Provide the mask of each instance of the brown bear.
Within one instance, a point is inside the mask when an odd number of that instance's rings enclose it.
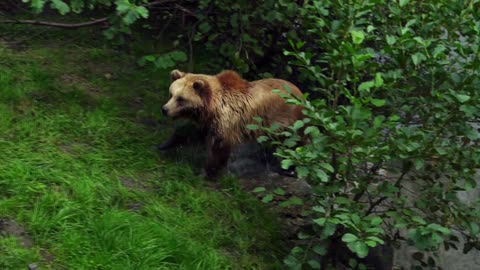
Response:
[[[172,98],[161,108],[164,114],[173,118],[188,118],[199,124],[206,133],[208,152],[208,157],[205,170],[207,178],[214,178],[227,162],[233,147],[241,143],[249,141],[261,135],[261,131],[253,131],[246,126],[257,123],[253,117],[259,117],[263,118],[262,125],[269,126],[274,123],[284,126],[292,125],[295,121],[303,118],[302,106],[287,104],[284,99],[271,90],[278,89],[285,93],[289,92],[299,98],[303,98],[303,93],[294,85],[287,81],[279,79],[264,79],[250,82],[244,79],[236,72],[227,70],[215,75],[210,75],[187,73],[174,69],[171,73],[172,82],[169,90]],[[172,143],[176,140],[170,139]]]

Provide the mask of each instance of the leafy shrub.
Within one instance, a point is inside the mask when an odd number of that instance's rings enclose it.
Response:
[[[200,0],[198,4],[198,25],[194,40],[204,43],[204,49],[211,53],[218,54],[218,58],[212,60],[212,65],[223,68],[230,67],[245,73],[260,73],[269,72],[284,73],[285,65],[279,65],[282,61],[282,51],[288,44],[288,37],[295,37],[298,24],[296,24],[298,15],[299,1],[287,0],[278,1],[274,0],[259,1],[213,0]]]
[[[295,247],[285,262],[292,269],[312,268],[317,269],[346,267],[365,268],[356,259],[366,257],[372,248],[387,243],[393,245],[404,241],[430,256],[414,256],[420,266],[436,266],[432,254],[441,249],[458,248],[458,234],[465,238],[464,253],[473,248],[480,249],[479,202],[468,203],[459,199],[459,192],[469,191],[476,187],[475,175],[480,163],[478,121],[480,114],[480,68],[479,49],[480,19],[478,15],[479,1],[394,1],[372,0],[348,2],[339,0],[309,1],[301,10],[302,35],[291,41],[291,49],[284,52],[291,59],[290,66],[301,67],[304,78],[322,98],[303,101],[284,95],[290,103],[304,105],[305,118],[286,131],[278,131],[276,127],[266,129],[278,149],[276,154],[283,159],[283,168],[295,166],[298,176],[306,179],[313,186],[314,198],[312,210],[309,215],[313,224],[312,231],[300,234],[308,245]],[[294,147],[301,140],[303,129],[310,142],[302,147]],[[339,247],[348,248],[352,253],[339,252]],[[283,142],[274,140],[279,136],[284,136]]]

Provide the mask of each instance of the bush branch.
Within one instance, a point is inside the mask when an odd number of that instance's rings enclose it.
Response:
[[[367,216],[372,213],[372,212],[375,208],[376,207],[388,198],[387,196],[383,196],[372,203],[366,212],[365,216]],[[395,183],[394,186],[399,187],[400,184],[404,177],[407,173],[410,170],[404,170]]]

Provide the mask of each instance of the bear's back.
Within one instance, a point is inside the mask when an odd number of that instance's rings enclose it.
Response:
[[[261,79],[263,80],[252,81],[248,92],[252,98],[252,115],[259,116],[264,119],[263,124],[267,126],[276,123],[283,125],[292,125],[297,120],[303,118],[302,107],[289,104],[286,104],[285,100],[277,93],[271,91],[278,88],[283,93],[290,93],[298,98],[302,98],[303,96],[302,92],[293,84],[287,81],[280,79]]]
[[[302,92],[293,84],[285,80],[273,78],[269,79],[264,79],[258,80],[251,82],[251,90],[253,94],[260,94],[258,92],[265,92],[265,94],[273,94],[278,97],[278,94],[271,91],[275,89],[278,89],[282,91],[282,93],[291,93],[300,99],[302,96]]]

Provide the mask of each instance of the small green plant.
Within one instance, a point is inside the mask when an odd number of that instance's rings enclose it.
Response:
[[[158,56],[152,55],[148,55],[141,58],[138,62],[139,66],[144,66],[148,63],[153,64],[156,70],[157,69],[170,69],[174,67],[180,62],[184,62],[187,60],[187,56],[184,52],[180,51],[171,51],[173,52],[166,53]]]
[[[349,2],[332,0],[328,1],[307,1],[301,10],[302,35],[290,42],[292,49],[284,52],[291,60],[290,65],[302,69],[302,79],[310,85],[316,98],[298,100],[287,94],[282,95],[290,103],[304,106],[305,119],[285,130],[255,125],[251,128],[264,128],[270,136],[257,138],[261,142],[269,141],[278,147],[276,155],[282,158],[283,169],[295,166],[298,176],[307,180],[311,185],[314,193],[311,213],[312,231],[299,236],[309,244],[295,247],[285,262],[292,269],[310,269],[366,268],[364,258],[378,245],[404,243],[415,246],[419,252],[414,258],[418,261],[417,267],[435,267],[435,259],[431,255],[441,248],[459,248],[458,234],[464,238],[464,252],[480,247],[479,236],[479,201],[467,202],[459,198],[459,192],[470,191],[476,187],[475,175],[480,163],[478,122],[480,114],[480,53],[480,19],[477,13],[480,1],[397,1],[378,0]],[[308,138],[306,146],[296,146],[304,135]]]

